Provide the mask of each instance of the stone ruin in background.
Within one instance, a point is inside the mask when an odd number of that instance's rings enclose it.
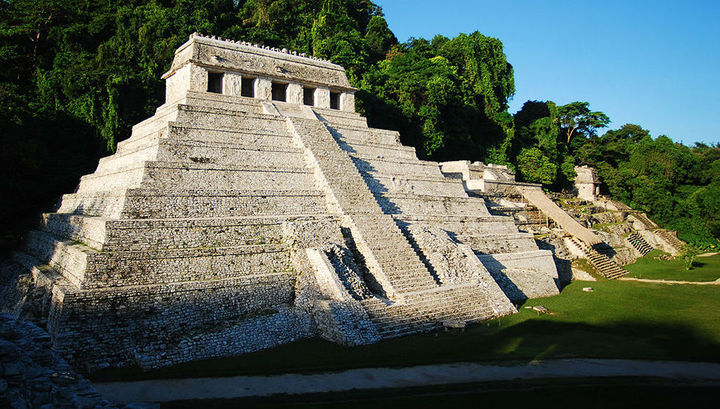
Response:
[[[461,180],[469,195],[484,199],[491,214],[512,217],[520,231],[533,233],[540,246],[553,251],[560,274],[563,278],[572,276],[571,261],[580,258],[587,259],[597,272],[609,279],[618,278],[629,273],[622,266],[632,263],[638,258],[646,255],[655,248],[674,256],[680,253],[686,244],[677,239],[676,233],[660,228],[643,213],[632,209],[622,203],[600,195],[600,181],[595,170],[586,166],[576,167],[575,189],[572,194],[545,193],[540,184],[515,181],[515,174],[505,166],[460,160],[440,163],[441,171],[446,177]]]
[[[131,137],[118,144],[117,153],[101,159],[95,173],[82,177],[76,192],[64,195],[57,212],[45,214],[40,229],[29,233],[27,247],[3,267],[2,309],[41,323],[52,336],[53,347],[75,364],[89,369],[133,365],[150,368],[192,360],[242,354],[316,335],[347,346],[372,343],[378,340],[485,320],[517,312],[513,302],[558,293],[559,280],[551,251],[538,249],[532,234],[518,231],[512,217],[491,215],[482,198],[468,196],[461,180],[444,177],[438,163],[418,160],[414,148],[401,145],[397,132],[371,128],[354,109],[354,93],[341,66],[291,52],[194,34],[177,51],[166,81],[166,101],[152,117],[134,126]]]

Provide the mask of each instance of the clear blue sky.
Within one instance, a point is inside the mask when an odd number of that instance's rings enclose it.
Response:
[[[509,63],[514,66],[516,91],[509,110],[514,114],[526,100],[550,100],[563,104],[578,100],[590,102],[591,109],[605,112],[613,120],[609,128],[616,129],[626,123],[635,123],[649,129],[654,137],[664,134],[676,141],[691,145],[697,142],[720,143],[720,1],[606,0],[599,1],[519,0],[374,0],[383,8],[388,24],[401,42],[413,37],[431,39],[436,33],[451,37],[459,33],[476,31],[502,40]]]

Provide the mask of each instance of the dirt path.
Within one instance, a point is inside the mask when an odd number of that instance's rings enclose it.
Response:
[[[720,363],[702,363],[663,361],[644,361],[589,359],[568,359],[564,360],[552,360],[519,365],[495,365],[472,363],[465,363],[419,366],[403,368],[371,368],[347,370],[342,372],[311,374],[289,374],[270,376],[241,376],[222,378],[205,378],[154,380],[127,382],[96,383],[95,387],[107,399],[118,402],[162,402],[179,400],[263,396],[283,393],[294,394],[347,391],[353,389],[371,389],[437,385],[505,380],[568,377],[598,377],[643,376],[702,381],[720,381]]]
[[[629,281],[634,281],[651,283],[668,284],[679,284],[702,285],[720,285],[720,278],[714,281],[703,281],[699,282],[689,281],[664,280],[646,279],[627,277],[622,277],[618,280]]]

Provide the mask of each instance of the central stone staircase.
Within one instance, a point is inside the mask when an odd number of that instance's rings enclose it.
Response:
[[[339,146],[326,126],[321,121],[297,117],[287,117],[288,128],[295,137],[297,144],[303,148],[330,201],[329,208],[336,209],[352,232],[353,239],[369,271],[381,287],[375,296],[360,301],[382,337],[393,337],[435,329],[448,319],[456,319],[465,322],[473,322],[497,316],[489,302],[482,294],[477,282],[454,286],[444,286],[433,276],[391,216],[386,214],[376,200],[352,160]]]
[[[288,126],[306,151],[312,158],[317,171],[321,173],[327,196],[333,198],[339,212],[347,218],[357,246],[365,258],[368,267],[379,278],[390,298],[406,292],[435,289],[437,284],[401,232],[391,217],[384,214],[351,160],[339,147],[323,123],[318,120],[288,117]]]

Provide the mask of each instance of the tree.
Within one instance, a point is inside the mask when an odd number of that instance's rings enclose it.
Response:
[[[588,102],[572,102],[572,103],[558,107],[558,121],[564,132],[565,136],[565,141],[569,146],[573,137],[578,134],[582,134],[587,138],[595,135],[596,129],[606,127],[610,122],[609,117],[603,113],[598,111],[590,111]]]
[[[691,245],[685,245],[682,250],[680,257],[683,261],[684,268],[687,270],[692,270],[695,259],[700,252],[698,249]]]
[[[597,167],[600,162],[605,162],[616,168],[620,163],[628,160],[632,150],[638,144],[652,139],[649,132],[638,125],[632,124],[625,124],[620,129],[614,130],[608,130],[605,134],[600,137],[594,136],[590,137],[576,152],[578,159],[581,164],[586,164]]]
[[[547,185],[552,184],[555,180],[557,172],[557,166],[537,148],[526,148],[522,150],[517,159],[517,167],[519,175],[523,180],[530,182],[541,183]]]
[[[392,46],[397,44],[398,40],[389,28],[385,19],[382,16],[376,15],[371,17],[364,40],[365,45],[370,59],[370,63],[375,63],[384,59]]]
[[[452,39],[437,35],[432,42],[419,38],[391,47],[386,59],[369,68],[364,74],[358,99],[372,126],[390,126],[400,131],[403,142],[415,146],[420,157],[438,160],[461,159],[483,160],[489,157],[506,162],[507,142],[511,139],[512,117],[506,112],[508,100],[514,92],[513,67],[507,62],[500,40],[476,33],[461,34]]]

